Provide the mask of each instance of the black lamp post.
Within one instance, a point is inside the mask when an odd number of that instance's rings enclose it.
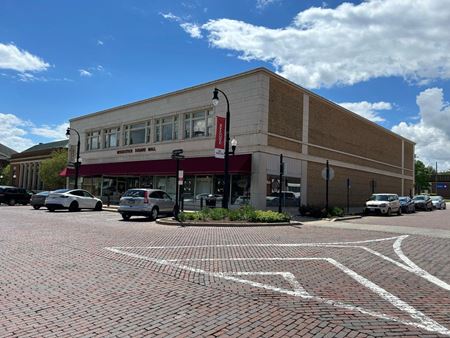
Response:
[[[68,127],[70,128],[67,128],[66,135],[68,137],[70,137],[71,131],[77,132],[76,133],[78,137],[77,144],[77,153],[76,162],[74,163],[75,169],[75,181],[74,188],[77,189],[78,189],[78,181],[80,162],[80,135],[78,131],[76,129],[72,128]]]
[[[213,92],[213,97],[212,101],[213,105],[217,106],[219,102],[219,95],[218,97],[219,92],[222,93],[226,100],[227,104],[226,120],[225,141],[224,166],[224,196],[222,202],[222,208],[228,209],[229,198],[230,194],[230,187],[229,164],[229,155],[232,154],[234,155],[237,144],[237,142],[234,138],[231,142],[232,148],[232,152],[229,151],[230,139],[229,130],[230,132],[230,116],[229,101],[225,93],[216,87]]]

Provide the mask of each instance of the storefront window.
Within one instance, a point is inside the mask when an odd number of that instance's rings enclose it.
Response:
[[[143,188],[153,188],[153,176],[144,176],[140,177],[140,187]]]
[[[103,147],[106,148],[111,148],[119,146],[119,142],[120,128],[118,127],[116,128],[104,129],[104,138]]]
[[[250,199],[250,185],[251,179],[249,175],[233,175],[231,179],[231,198],[230,200],[231,204],[248,204]]]
[[[173,117],[161,118],[155,120],[155,142],[174,140],[178,139],[178,116],[171,116]]]
[[[213,120],[212,116],[213,112],[211,111],[201,111],[203,112],[188,113],[184,115],[184,137],[185,139],[189,138],[193,138],[207,136],[211,136]]]
[[[100,130],[96,130],[98,131],[92,131],[87,133],[86,136],[86,151],[98,149],[100,148]]]

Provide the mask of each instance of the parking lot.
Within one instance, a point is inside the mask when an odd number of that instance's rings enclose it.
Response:
[[[443,227],[448,221],[448,210],[393,217],[368,217],[357,221],[367,226],[366,230],[345,230],[337,222],[332,229],[312,225],[275,227],[188,227],[164,226],[142,219],[124,222],[117,213],[84,211],[73,213],[62,211],[51,213],[44,210],[33,210],[28,206],[0,206],[0,291],[2,295],[0,329],[0,337],[35,336],[116,336],[120,337],[155,336],[208,336],[323,337],[410,336],[431,337],[450,336],[450,244],[448,238],[371,231],[372,223],[416,221],[414,227]]]
[[[447,208],[444,210],[434,210],[430,212],[424,211],[416,211],[415,213],[407,214],[404,213],[400,216],[393,215],[389,217],[383,216],[367,216],[360,220],[348,221],[351,223],[369,224],[378,225],[384,225],[401,226],[422,228],[435,229],[450,230],[450,203],[447,203]]]

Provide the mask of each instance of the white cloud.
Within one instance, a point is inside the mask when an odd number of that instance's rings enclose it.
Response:
[[[0,43],[0,69],[7,69],[14,70],[20,72],[29,72],[44,71],[51,66],[40,58],[24,50],[19,49],[13,44],[4,44]]]
[[[32,146],[34,144],[32,140],[26,137],[27,134],[26,127],[30,126],[29,122],[23,120],[12,114],[8,114],[0,113],[0,137],[1,143],[17,151],[21,151]]]
[[[36,126],[31,122],[22,119],[13,114],[0,113],[0,137],[1,143],[19,152],[31,147],[37,143],[32,140],[31,136],[34,135],[48,139],[49,142],[52,141],[64,139],[65,137],[66,130],[69,125],[68,123],[64,123],[57,125],[48,125]]]
[[[49,139],[60,140],[65,138],[67,128],[69,127],[69,123],[66,122],[58,125],[47,125],[45,124],[39,127],[32,127],[30,131],[30,133],[35,135],[44,137]]]
[[[277,29],[258,26],[241,21],[224,18],[210,21],[200,27],[204,31],[211,46],[234,51],[244,60],[258,60],[272,63],[280,74],[306,87],[315,88],[323,86],[350,85],[375,78],[398,76],[415,83],[424,84],[434,79],[450,79],[450,36],[447,32],[450,13],[450,6],[444,6],[442,1],[428,0],[367,0],[358,4],[344,3],[335,8],[312,7],[297,14],[291,25]],[[162,16],[168,19],[181,22],[179,17],[169,13]]]
[[[180,17],[173,14],[174,13],[168,12],[170,13],[159,13],[161,16],[167,20],[177,22],[181,28],[193,38],[195,38],[199,39],[203,37],[201,33],[201,28],[198,24],[194,23],[185,22],[185,20]]]
[[[281,1],[279,0],[257,0],[256,3],[256,7],[259,9],[263,9],[269,5],[276,2]]]
[[[181,18],[177,16],[170,12],[166,13],[159,13],[162,17],[168,20],[177,21],[175,22],[180,22],[181,20]]]
[[[97,45],[103,46],[104,45],[104,41],[100,40],[97,40]]]
[[[381,110],[391,110],[392,106],[390,103],[381,101],[380,102],[372,103],[365,101],[359,102],[348,102],[338,103],[338,104],[351,111],[358,114],[363,117],[374,122],[382,122],[386,119],[379,115]]]
[[[198,39],[203,37],[201,33],[201,29],[200,28],[197,24],[187,23],[183,23],[179,26],[193,38],[197,38]]]
[[[81,77],[92,77],[92,73],[84,69],[79,69],[79,73]]]
[[[402,122],[392,128],[393,131],[403,136],[416,142],[416,151],[419,160],[429,165],[434,165],[437,160],[439,171],[450,168],[450,105],[444,101],[444,94],[442,89],[438,88],[431,88],[421,92],[417,97],[416,100],[420,113],[420,121],[416,123],[410,123]]]

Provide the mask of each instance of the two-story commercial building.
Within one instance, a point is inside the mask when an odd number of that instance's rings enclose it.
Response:
[[[330,101],[311,92],[264,68],[259,68],[250,71],[160,96],[93,113],[72,119],[69,125],[81,134],[81,170],[82,186],[101,197],[111,193],[113,202],[129,187],[151,187],[164,189],[170,194],[175,194],[175,161],[170,158],[173,149],[183,149],[186,159],[182,161],[181,168],[184,172],[184,197],[191,200],[208,193],[223,194],[224,159],[214,158],[216,116],[225,116],[227,102],[223,99],[214,107],[211,100],[215,86],[227,94],[230,104],[231,137],[238,141],[236,154],[230,156],[231,190],[231,203],[238,203],[247,200],[257,208],[266,208],[266,196],[278,189],[279,157],[283,154],[285,165],[284,189],[300,193],[302,204],[323,206],[325,202],[325,182],[321,174],[328,159],[335,176],[329,183],[329,205],[345,206],[347,178],[350,182],[350,205],[360,206],[373,192],[392,192],[401,195],[410,194],[414,184],[414,143]],[[77,136],[71,134],[69,151],[70,163],[75,161]]]

